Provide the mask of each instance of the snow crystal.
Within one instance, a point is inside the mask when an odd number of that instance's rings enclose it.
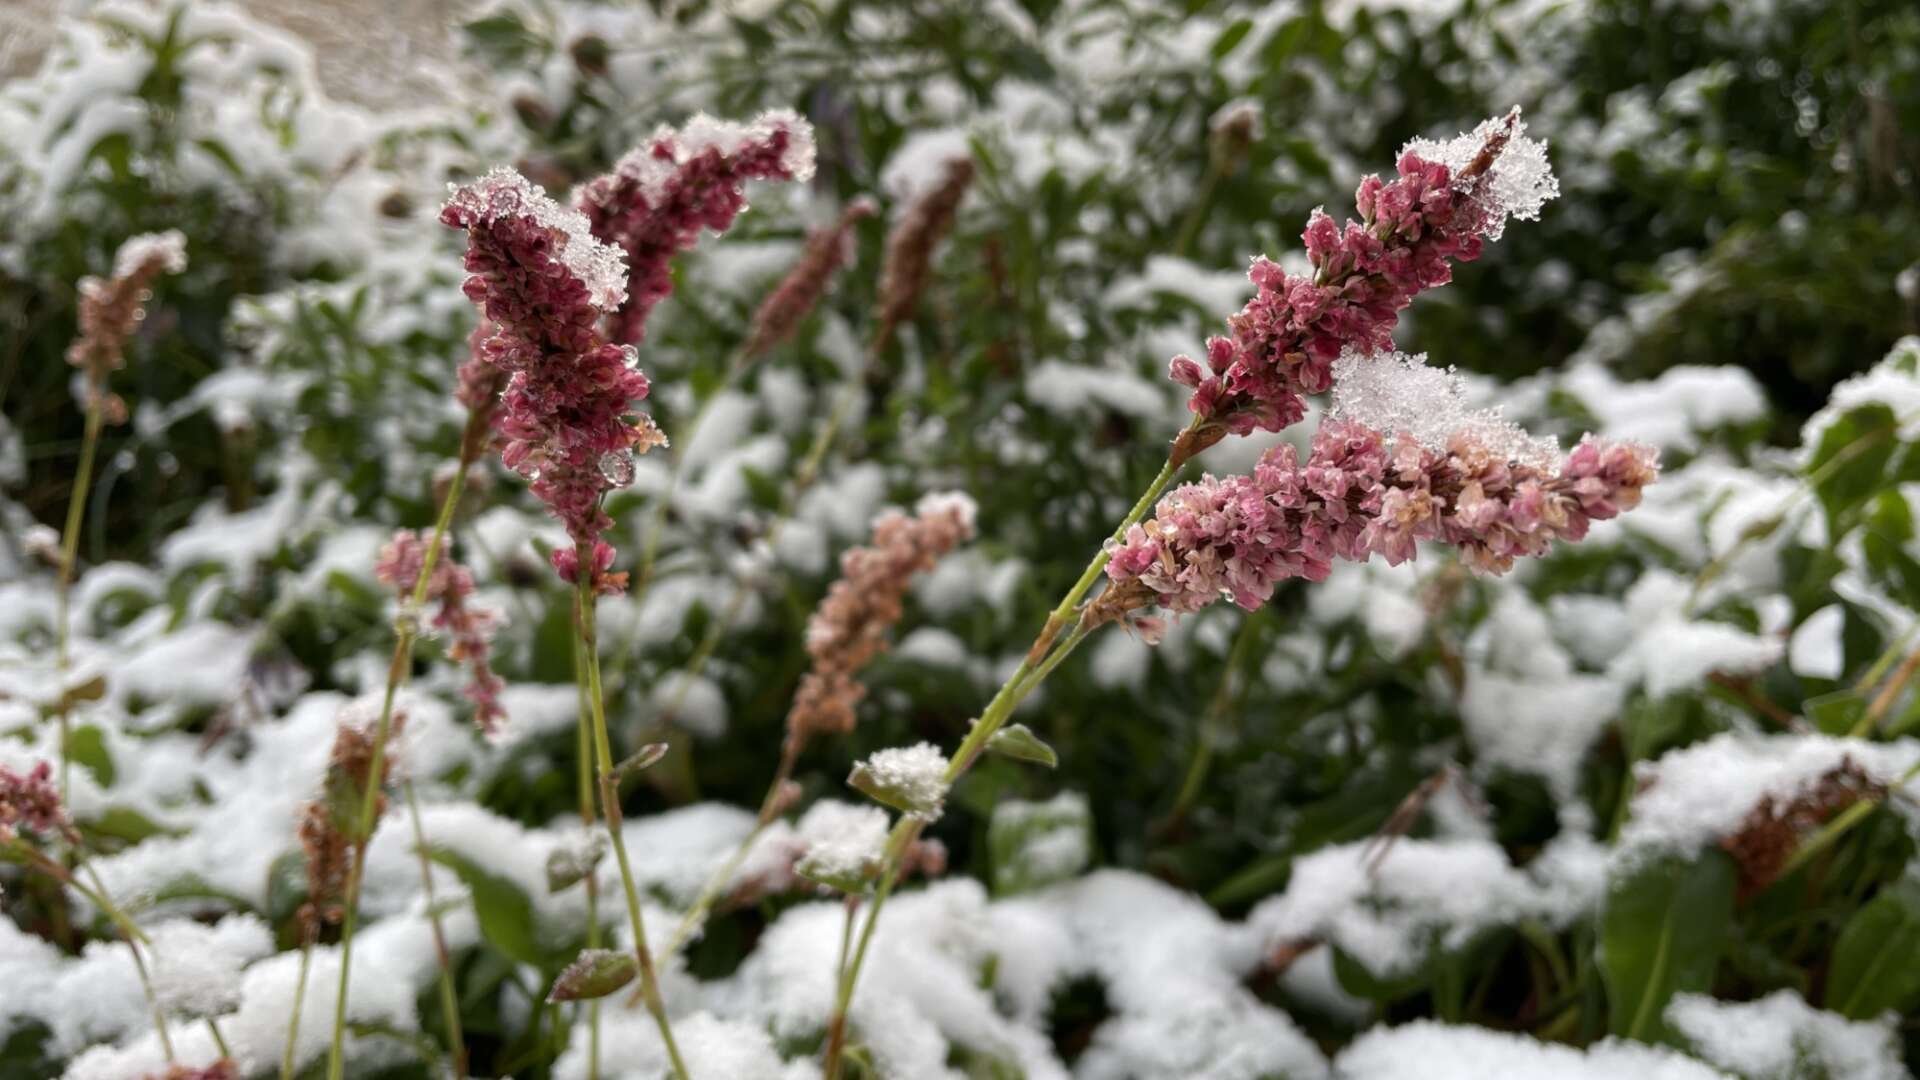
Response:
[[[1920,754],[1920,744],[1909,740],[1888,744],[1814,734],[1761,736],[1729,731],[1667,753],[1656,760],[1636,763],[1631,815],[1620,833],[1615,861],[1629,868],[1663,854],[1686,855],[1737,830],[1760,800],[1771,797],[1777,805],[1786,805],[1810,790],[1828,773],[1849,761],[1880,783],[1893,784]]]
[[[678,174],[679,167],[711,149],[730,156],[749,144],[765,143],[783,128],[790,134],[781,165],[799,184],[813,179],[816,151],[812,125],[790,109],[773,109],[744,124],[698,113],[677,130],[669,125],[660,125],[651,137],[625,155],[616,163],[615,170],[620,176],[637,182],[649,202],[656,202],[664,192],[665,185]],[[665,157],[656,152],[662,145],[671,149],[671,157]]]
[[[978,508],[976,501],[964,491],[953,490],[927,493],[915,503],[914,512],[917,517],[927,517],[946,514],[955,514],[961,522],[966,532],[971,533],[975,530]]]
[[[529,217],[538,225],[562,234],[566,239],[556,255],[563,265],[587,287],[591,304],[604,311],[615,310],[626,301],[627,266],[623,252],[596,239],[583,212],[562,206],[510,166],[496,166],[476,182],[464,186],[450,183],[446,206],[456,206],[475,217],[480,226],[488,226],[505,217]]]
[[[873,805],[856,805],[834,800],[823,800],[808,809],[796,825],[796,833],[805,853],[799,866],[801,873],[819,880],[847,880],[866,877],[880,864],[891,821],[885,811]]]
[[[1844,647],[1841,635],[1845,624],[1845,608],[1835,604],[1823,607],[1807,616],[1793,632],[1788,644],[1788,663],[1794,673],[1803,677],[1839,679],[1844,669]]]
[[[1808,1005],[1793,989],[1781,989],[1752,1002],[1724,1002],[1699,994],[1678,994],[1667,1008],[1666,1018],[1703,1058],[1745,1077],[1763,1078],[1818,1075],[1861,1080],[1906,1080],[1910,1075],[1901,1060],[1901,1050],[1890,1016],[1877,1021],[1855,1021]]]
[[[1472,131],[1443,142],[1424,139],[1411,140],[1401,148],[1401,154],[1413,153],[1429,161],[1442,163],[1457,174],[1476,158],[1489,138],[1511,124],[1513,134],[1481,179],[1460,182],[1461,190],[1477,190],[1477,200],[1488,214],[1487,239],[1497,241],[1503,233],[1507,217],[1537,221],[1544,203],[1558,196],[1560,187],[1548,161],[1546,141],[1527,138],[1517,106],[1508,115],[1485,120]]]
[[[187,265],[185,237],[178,229],[163,232],[136,235],[123,243],[116,253],[113,273],[115,277],[124,277],[156,257],[165,273],[180,273]]]
[[[1432,943],[1452,950],[1464,947],[1481,928],[1516,920],[1537,907],[1536,890],[1524,873],[1513,867],[1499,845],[1485,840],[1420,840],[1403,838],[1370,870],[1370,845],[1365,842],[1330,846],[1297,859],[1286,892],[1262,902],[1249,914],[1248,923],[1274,942],[1321,939],[1338,946],[1375,974],[1389,977],[1422,964]]]
[[[887,748],[871,754],[856,769],[864,771],[874,789],[897,794],[898,801],[914,808],[919,816],[933,818],[939,816],[949,784],[947,777],[949,759],[933,743],[921,742],[912,746]]]
[[[1328,419],[1354,421],[1383,434],[1408,437],[1428,450],[1445,452],[1456,437],[1465,437],[1509,459],[1549,473],[1557,471],[1561,456],[1556,439],[1534,437],[1502,417],[1500,407],[1470,409],[1465,380],[1452,368],[1428,367],[1425,354],[1409,355],[1395,351],[1370,355],[1348,347],[1334,365],[1333,405]]]
[[[1801,437],[1803,453],[1810,454],[1819,444],[1828,429],[1846,414],[1865,405],[1880,404],[1889,407],[1901,425],[1900,438],[1904,442],[1920,439],[1920,336],[1909,336],[1898,341],[1884,358],[1867,371],[1842,381],[1834,387],[1826,405],[1811,417],[1803,427]]]
[[[1698,687],[1708,675],[1717,672],[1740,674],[1769,666],[1780,657],[1783,643],[1751,634],[1731,624],[1693,619],[1685,611],[1693,583],[1668,571],[1655,569],[1642,575],[1625,597],[1626,612],[1636,630],[1630,645],[1610,664],[1608,675],[1627,684],[1644,683],[1647,693],[1654,698]]]
[[[217,1016],[238,1006],[241,971],[247,964],[274,951],[274,942],[267,924],[252,914],[231,914],[211,926],[184,919],[169,920],[146,929],[152,945],[148,959],[153,990],[162,1008],[172,1014],[192,1017]]]
[[[1395,1027],[1370,1029],[1346,1048],[1334,1062],[1340,1080],[1481,1080],[1488,1077],[1523,1077],[1529,1080],[1619,1080],[1622,1076],[1643,1080],[1727,1080],[1723,1073],[1670,1049],[1607,1039],[1584,1050],[1478,1026],[1450,1025],[1430,1020],[1421,1020]]]

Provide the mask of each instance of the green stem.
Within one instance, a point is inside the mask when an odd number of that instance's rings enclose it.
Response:
[[[645,934],[643,915],[638,892],[623,837],[621,808],[619,802],[599,668],[595,610],[590,557],[582,552],[581,572],[576,575],[579,607],[578,632],[588,684],[587,691],[595,745],[602,817],[606,824],[622,880],[645,1002],[658,1027],[675,1076],[682,1080],[691,1080],[678,1048],[659,991],[657,976]]]
[[[312,942],[303,942],[292,1009],[281,1064],[281,1080],[295,1080],[295,1053],[311,962]]]
[[[70,870],[63,864],[21,843],[16,845],[29,861],[51,877],[77,892],[110,920],[128,946],[144,996],[151,1011],[157,1036],[168,1062],[174,1061],[175,1055],[165,1019],[145,964],[142,948],[151,944],[150,939],[111,899],[109,891],[87,861],[77,835],[68,835],[69,845],[75,864],[75,870]],[[74,876],[76,871],[85,874],[91,884],[83,883]]]
[[[59,791],[63,803],[69,798],[71,763],[70,742],[69,689],[65,684],[70,661],[70,593],[86,499],[90,487],[103,419],[103,407],[99,394],[94,394],[86,412],[81,454],[72,488],[62,536],[61,552],[56,581],[56,669],[59,676],[57,713],[60,741]]]
[[[225,1039],[214,1017],[208,1016],[205,1021],[211,1035],[222,1057],[229,1060],[233,1060],[233,1054],[229,1045]]]
[[[376,823],[395,699],[409,672],[413,644],[418,632],[418,610],[424,605],[429,585],[463,488],[468,462],[463,458],[449,485],[409,603],[397,621],[395,647],[373,739],[353,858],[349,866],[340,946],[341,961],[328,1065],[328,1080],[344,1080],[344,1042],[353,941],[357,918],[357,906],[367,855]]]
[[[1180,822],[1191,809],[1206,778],[1228,709],[1234,697],[1235,676],[1254,637],[1262,612],[1256,611],[1245,616],[1227,655],[1219,684],[1200,725],[1194,755],[1168,817],[1170,823]]]
[[[403,777],[401,785],[407,805],[427,910],[432,931],[439,971],[438,990],[456,1080],[464,1080],[467,1072],[467,1055],[452,974],[452,961],[433,887],[430,858],[415,789],[410,777]]]
[[[1783,865],[1775,880],[1787,878],[1837,841],[1876,810],[1886,796],[1871,798],[1864,798],[1848,807],[1829,821],[1816,834],[1800,845]],[[1920,773],[1920,762],[1916,762],[1889,787],[1889,793],[1896,793]]]
[[[587,682],[581,642],[577,634],[572,645],[578,700],[576,751],[578,811],[590,842],[596,819],[592,765],[591,713],[587,700]],[[589,868],[584,880],[587,898],[586,940],[588,949],[599,948],[601,931],[598,909],[598,875],[596,861]],[[588,1080],[599,1080],[601,1028],[601,1014],[599,998],[588,1000],[589,1038]]]
[[[784,740],[780,763],[764,797],[754,826],[740,842],[722,866],[708,878],[694,902],[683,916],[665,950],[667,956],[675,955],[701,926],[721,892],[748,855],[754,843],[771,824],[780,805],[780,792],[792,776],[802,744],[790,737]]]
[[[670,448],[670,467],[667,489],[656,501],[643,534],[641,561],[629,591],[637,603],[643,596],[652,578],[666,523],[685,465],[685,455],[717,401],[735,385],[747,366],[742,355],[737,352],[729,361],[722,382],[698,405],[685,430],[675,433]]]
[[[1016,708],[1092,631],[1072,616],[1111,558],[1104,543],[1080,576],[1050,614],[1028,654],[995,695],[951,759],[944,779],[950,787],[973,763]],[[898,880],[903,856],[924,826],[923,820],[905,815],[892,830],[884,854],[882,875],[853,957],[840,979],[830,1029],[844,1026],[867,949],[882,911]],[[1174,477],[1183,461],[1176,450],[1170,454],[1147,488],[1111,534],[1114,544],[1122,543],[1128,530],[1146,516]],[[839,1080],[844,1054],[844,1038],[838,1045],[830,1038],[823,1064],[823,1080]],[[1059,632],[1073,621],[1075,627],[1065,640],[1056,642]],[[1187,430],[1193,432],[1201,422],[1196,418]]]

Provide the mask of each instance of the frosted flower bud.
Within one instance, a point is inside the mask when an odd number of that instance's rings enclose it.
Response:
[[[932,743],[922,742],[910,747],[885,749],[877,752],[855,766],[848,780],[850,785],[879,801],[925,821],[936,820],[942,812],[949,783],[947,776],[950,761]]]

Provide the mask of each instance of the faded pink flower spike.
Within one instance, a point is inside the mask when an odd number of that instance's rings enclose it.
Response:
[[[1472,567],[1492,574],[1506,571],[1517,556],[1544,554],[1555,540],[1577,541],[1585,536],[1591,521],[1608,519],[1638,504],[1641,490],[1657,478],[1656,452],[1646,446],[1586,439],[1554,469],[1542,468],[1489,449],[1476,431],[1462,430],[1443,451],[1426,448],[1410,437],[1392,441],[1358,422],[1335,418],[1321,426],[1305,464],[1288,444],[1267,451],[1251,476],[1212,477],[1178,488],[1159,503],[1152,519],[1134,527],[1112,550],[1107,572],[1112,584],[1087,612],[1091,623],[1111,622],[1148,605],[1190,614],[1224,597],[1251,611],[1265,603],[1279,583],[1290,578],[1325,579],[1335,558],[1363,562],[1376,552],[1395,564],[1413,557],[1415,539],[1434,540],[1458,548]]]
[[[491,642],[500,622],[499,611],[469,603],[475,589],[472,571],[454,561],[443,549],[436,559],[425,597],[437,606],[431,625],[449,636],[448,658],[469,668],[470,676],[464,694],[475,707],[474,721],[484,735],[495,736],[507,717],[499,696],[505,683],[490,667]],[[381,549],[375,567],[376,578],[394,590],[404,603],[410,601],[423,569],[430,540],[418,532],[402,529]]]
[[[1206,368],[1184,355],[1172,360],[1169,377],[1193,390],[1188,408],[1223,435],[1282,430],[1305,415],[1303,395],[1323,393],[1331,386],[1333,362],[1348,348],[1367,353],[1390,348],[1398,315],[1420,291],[1449,283],[1452,263],[1476,260],[1486,241],[1499,238],[1508,217],[1533,218],[1557,190],[1542,143],[1526,138],[1517,108],[1448,143],[1415,140],[1403,147],[1392,182],[1370,175],[1361,182],[1355,198],[1360,219],[1341,226],[1321,210],[1313,211],[1303,236],[1314,274],[1294,277],[1266,258],[1256,259],[1248,273],[1257,293],[1229,322],[1230,334],[1207,341]]]
[[[834,583],[808,622],[806,647],[814,665],[801,681],[787,719],[787,745],[792,752],[814,734],[847,733],[855,726],[855,709],[866,691],[856,678],[860,670],[886,647],[886,634],[901,617],[903,597],[914,575],[931,569],[937,560],[974,535],[975,506],[965,494],[947,493],[922,497],[912,517],[892,509],[875,519],[871,546],[851,548],[842,558],[842,577]]]
[[[596,552],[611,521],[599,507],[603,494],[632,482],[633,456],[666,442],[649,417],[633,413],[632,404],[646,397],[650,387],[633,350],[607,341],[598,328],[601,315],[616,309],[626,296],[626,268],[620,252],[593,239],[585,215],[560,207],[511,169],[498,168],[473,184],[456,188],[441,213],[443,223],[468,231],[466,294],[481,308],[492,329],[478,350],[486,362],[510,374],[495,420],[504,464],[531,479],[531,489],[565,525],[577,548]],[[593,586],[603,593],[623,590],[624,576],[596,573]]]
[[[67,362],[85,373],[90,407],[101,407],[108,423],[119,424],[127,418],[125,403],[107,388],[109,374],[124,367],[126,343],[143,317],[152,282],[163,273],[180,273],[186,266],[185,239],[177,229],[132,237],[118,249],[111,278],[88,276],[79,282],[79,334],[66,353]]]
[[[941,181],[910,206],[888,236],[878,287],[879,295],[873,351],[883,350],[900,324],[911,316],[925,286],[935,248],[953,227],[960,204],[974,179],[975,167],[971,158],[959,157],[946,162]]]
[[[811,124],[790,110],[772,110],[743,126],[699,114],[678,130],[665,126],[619,161],[614,170],[581,186],[574,200],[586,216],[595,237],[626,253],[628,298],[608,319],[609,332],[616,343],[638,344],[652,308],[672,292],[671,259],[694,246],[702,229],[723,233],[746,207],[744,183],[756,179],[805,182],[813,176],[815,151]]]
[[[71,825],[53,782],[51,764],[42,760],[24,775],[0,765],[0,845],[7,844],[18,838],[21,829],[44,836],[70,835]]]
[[[741,355],[746,361],[756,359],[793,336],[806,317],[819,303],[833,276],[852,256],[853,232],[859,221],[873,215],[877,206],[869,199],[861,198],[848,205],[835,225],[814,230],[810,235],[800,257],[781,283],[767,296],[756,313]]]

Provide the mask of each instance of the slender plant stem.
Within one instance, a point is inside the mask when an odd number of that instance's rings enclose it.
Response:
[[[619,802],[599,668],[595,608],[590,557],[582,557],[578,575],[578,633],[581,643],[598,769],[601,810],[622,880],[645,1002],[658,1027],[675,1076],[682,1080],[691,1080],[673,1035],[661,996],[650,949],[646,939],[641,904],[622,833],[622,813]]]
[[[996,694],[950,760],[944,779],[949,786],[968,770],[1015,709],[1092,631],[1072,616],[1111,558],[1104,543],[1075,583],[1054,608],[1025,658]],[[884,854],[882,875],[853,956],[840,977],[829,1033],[837,1027],[844,1028],[861,968],[878,921],[898,879],[903,857],[926,823],[921,818],[904,815],[890,834]],[[1177,451],[1169,453],[1168,459],[1112,534],[1113,543],[1123,542],[1127,530],[1144,518],[1174,477],[1183,462]],[[839,1080],[845,1051],[844,1034],[839,1043],[829,1040],[823,1063],[823,1080]],[[1075,629],[1063,640],[1057,640],[1060,632],[1072,622]],[[1196,419],[1187,431],[1194,431],[1200,422]]]
[[[636,601],[643,596],[652,579],[666,524],[686,463],[686,453],[717,401],[739,381],[739,377],[746,369],[744,354],[736,352],[729,360],[721,383],[699,403],[683,431],[675,432],[670,449],[670,462],[667,489],[655,502],[643,534],[641,560],[629,591]]]
[[[1873,731],[1890,710],[1902,692],[1920,668],[1920,650],[1915,650],[1906,656],[1874,697],[1850,733],[1853,737],[1864,737]]]
[[[376,824],[395,699],[409,672],[413,645],[418,632],[418,611],[425,602],[429,584],[463,489],[467,464],[464,460],[451,479],[409,603],[396,624],[396,641],[371,748],[368,773],[362,799],[353,859],[349,866],[340,945],[341,961],[328,1065],[328,1080],[344,1080],[344,1042],[351,962],[359,893],[364,874],[367,854]],[[430,918],[437,924],[439,915],[429,906]],[[441,977],[451,978],[444,966]]]
[[[150,939],[111,898],[109,892],[97,874],[87,862],[78,836],[70,832],[66,837],[75,866],[72,871],[63,863],[16,841],[14,846],[29,862],[57,881],[71,888],[92,904],[111,921],[127,945],[153,1019],[157,1036],[168,1063],[176,1059],[163,1011],[154,990],[142,951],[143,946],[150,946]],[[89,883],[83,883],[75,876],[76,872],[86,874]]]
[[[849,895],[845,899],[843,929],[835,967],[836,979],[844,983],[857,913],[860,905],[860,898],[856,895]],[[827,1032],[828,1056],[837,1058],[844,1052],[846,1033],[846,1015],[844,1010],[837,1010]]]
[[[62,543],[56,581],[56,669],[59,677],[57,712],[60,741],[59,791],[63,804],[69,797],[71,764],[70,741],[70,688],[65,685],[70,662],[70,595],[86,501],[91,482],[103,420],[103,405],[96,393],[86,411],[81,454],[71,491],[62,537]]]
[[[1829,821],[1819,831],[1798,847],[1782,866],[1774,880],[1785,879],[1836,842],[1878,808],[1885,796],[1861,799],[1848,807]],[[1920,762],[1916,762],[1889,787],[1889,794],[1897,794],[1901,788],[1920,774]]]
[[[780,793],[792,776],[803,744],[790,737],[784,740],[780,763],[763,799],[755,824],[720,868],[708,878],[694,902],[683,916],[664,951],[666,956],[675,955],[702,925],[721,892],[748,855],[755,842],[772,823],[781,804]]]
[[[431,872],[431,863],[415,788],[410,777],[403,777],[401,784],[408,810],[426,905],[429,915],[439,972],[438,991],[456,1080],[464,1080],[467,1074],[467,1055],[452,975],[452,960],[436,901]]]
[[[1196,800],[1208,774],[1216,745],[1222,734],[1226,716],[1235,696],[1236,675],[1256,634],[1256,628],[1261,619],[1261,611],[1244,614],[1234,641],[1229,650],[1219,684],[1199,727],[1194,755],[1168,817],[1168,824],[1176,824],[1183,820]]]
[[[209,1031],[222,1057],[229,1060],[233,1058],[232,1050],[224,1037],[214,1017],[208,1016],[205,1021]]]
[[[858,383],[843,392],[828,416],[815,431],[814,438],[766,532],[764,542],[771,550],[797,507],[799,499],[817,479],[821,468],[858,395]],[[682,676],[659,714],[670,719],[684,706],[686,697],[723,640],[743,611],[751,591],[747,581],[737,578],[718,617],[710,622],[682,670]]]
[[[295,1056],[312,956],[312,943],[303,941],[291,1014],[281,1064],[281,1080],[295,1080]]]
[[[578,810],[590,844],[596,821],[592,760],[591,715],[587,700],[587,680],[580,637],[576,635],[572,644],[578,699],[576,751]],[[589,949],[599,948],[601,929],[598,911],[598,861],[593,859],[584,878],[587,902],[586,942]],[[595,998],[586,1002],[589,1019],[589,1037],[588,1080],[599,1080],[601,1025],[600,1000]]]

